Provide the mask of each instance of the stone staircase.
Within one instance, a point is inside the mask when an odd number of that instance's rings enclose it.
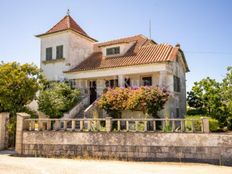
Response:
[[[83,107],[76,115],[74,118],[84,118],[84,113],[85,109],[89,106],[85,107]]]

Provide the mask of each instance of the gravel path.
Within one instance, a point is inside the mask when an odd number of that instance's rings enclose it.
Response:
[[[9,156],[9,152],[0,152],[0,174],[232,174],[232,167],[228,167],[212,165],[204,164],[180,163],[140,162],[129,162],[117,161],[95,160],[81,160],[63,159],[41,158],[35,158],[15,157]]]

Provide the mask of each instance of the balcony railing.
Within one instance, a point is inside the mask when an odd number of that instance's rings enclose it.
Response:
[[[198,132],[209,133],[209,122],[208,118],[194,119],[114,119],[110,117],[105,118],[91,119],[24,119],[24,130],[27,131],[68,131],[91,132],[147,132]]]

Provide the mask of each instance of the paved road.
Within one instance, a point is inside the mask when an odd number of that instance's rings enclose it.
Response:
[[[62,159],[40,158],[35,158],[15,157],[9,156],[9,152],[0,152],[0,174],[232,174],[232,167],[224,167],[212,165],[203,164],[181,163],[165,163],[143,162],[128,162],[116,161],[94,160],[80,160]]]

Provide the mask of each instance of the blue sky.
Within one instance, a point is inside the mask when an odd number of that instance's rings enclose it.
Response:
[[[180,43],[185,55],[191,71],[187,76],[187,89],[190,90],[193,83],[207,76],[220,80],[225,76],[227,66],[232,66],[232,0],[132,0],[36,0],[38,1],[26,0],[15,1],[11,0],[0,0],[0,61],[8,62],[13,61],[33,63],[39,65],[40,53],[40,46],[39,39],[34,37],[34,35],[42,33],[46,31],[59,21],[65,15],[68,8],[71,10],[71,15],[84,30],[91,36],[101,41],[138,34],[143,34],[149,37],[149,20],[152,20],[152,38],[159,43],[169,43],[173,45]]]

